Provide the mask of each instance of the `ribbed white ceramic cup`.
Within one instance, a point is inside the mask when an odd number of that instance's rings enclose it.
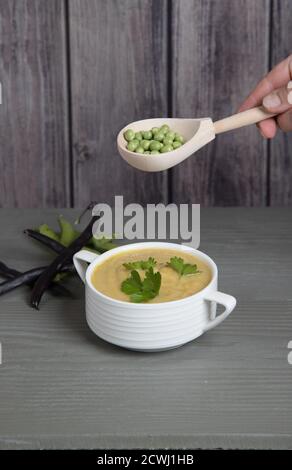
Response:
[[[122,347],[142,351],[156,351],[174,348],[193,340],[220,323],[232,312],[236,304],[236,299],[228,294],[222,293],[217,290],[218,276],[217,266],[211,258],[198,250],[182,245],[163,242],[143,242],[119,247],[98,255],[87,250],[83,250],[75,254],[73,260],[78,273],[85,284],[86,316],[89,327],[101,338],[109,342]],[[180,300],[154,304],[125,302],[113,299],[97,291],[90,280],[96,266],[115,255],[129,250],[141,250],[145,249],[158,248],[179,251],[193,255],[207,263],[212,271],[212,278],[209,284],[200,292]],[[220,315],[216,316],[216,308],[217,304],[223,305],[225,309]]]

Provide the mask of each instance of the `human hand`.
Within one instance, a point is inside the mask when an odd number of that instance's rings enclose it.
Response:
[[[292,131],[292,55],[291,55],[276,66],[262,79],[240,107],[239,112],[244,111],[250,108],[261,105],[269,112],[278,114],[276,117],[267,119],[257,124],[263,137],[272,138],[276,135],[277,130],[277,126],[284,131]]]

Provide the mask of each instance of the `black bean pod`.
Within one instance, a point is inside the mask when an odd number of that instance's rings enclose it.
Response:
[[[81,249],[88,243],[92,236],[92,230],[94,223],[101,217],[98,215],[94,215],[87,226],[77,239],[74,240],[68,248],[63,247],[62,250],[49,266],[43,271],[36,281],[32,291],[30,304],[34,308],[38,309],[42,296],[56,275],[62,268],[65,265],[72,262],[73,255]]]
[[[40,242],[50,248],[57,253],[59,253],[65,248],[62,244],[57,241],[52,239],[47,236],[40,233],[34,230],[30,229],[27,229],[23,231],[26,234],[30,237]]]
[[[20,286],[24,285],[32,285],[47,268],[48,266],[39,267],[23,272],[24,273],[8,268],[4,263],[0,263],[0,271],[9,278],[0,284],[0,296]],[[59,272],[74,272],[73,265],[64,265]],[[51,286],[60,290],[68,293],[67,289],[65,289],[57,284],[52,282]]]

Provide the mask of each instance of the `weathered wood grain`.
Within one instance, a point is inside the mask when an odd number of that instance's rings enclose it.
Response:
[[[0,410],[0,448],[109,448],[113,447],[168,448],[292,448],[292,429],[291,424],[292,402],[291,392],[292,380],[291,366],[287,363],[289,332],[292,327],[292,303],[281,303],[242,301],[234,315],[218,328],[180,349],[158,354],[136,354],[110,346],[97,338],[86,326],[82,300],[62,302],[54,299],[54,305],[50,304],[39,312],[33,312],[26,306],[11,300],[2,305],[0,321],[4,363],[1,367]],[[276,313],[279,321],[274,320]]]
[[[241,101],[268,69],[270,59],[275,64],[291,53],[291,20],[289,0],[171,0],[69,0],[0,0],[0,79],[3,89],[3,102],[0,106],[0,175],[0,206],[21,207],[84,205],[91,199],[112,202],[114,194],[123,194],[127,202],[191,201],[207,205],[291,205],[291,136],[281,133],[267,146],[254,127],[221,135],[198,154],[168,173],[151,175],[129,168],[117,155],[115,137],[122,126],[135,119],[172,114],[178,116],[208,116],[218,119],[234,112]],[[172,94],[172,104],[168,99]]]
[[[70,204],[68,131],[67,112],[67,87],[64,6],[64,0],[0,0],[0,80],[2,84],[3,103],[0,107],[0,172],[1,176],[0,193],[0,206],[16,207],[65,206]]]
[[[144,174],[130,167],[119,157],[116,147],[116,138],[118,131],[128,123],[135,120],[167,114],[167,2],[163,0],[125,0],[121,1],[111,0],[71,0],[69,4],[70,30],[71,83],[72,97],[74,199],[76,205],[85,205],[91,198],[103,202],[112,202],[115,194],[125,195],[125,200],[133,202],[157,202],[165,200],[167,196],[167,178],[165,174]]]
[[[237,296],[238,305],[230,317],[217,328],[179,349],[157,354],[143,354],[130,352],[110,345],[97,338],[87,327],[83,307],[83,285],[72,284],[76,298],[71,300],[47,296],[39,312],[30,309],[26,303],[28,288],[23,288],[0,299],[0,338],[3,348],[3,363],[0,367],[0,448],[182,448],[253,448],[292,449],[292,366],[287,363],[288,343],[292,338],[291,260],[292,249],[290,209],[255,209],[210,208],[202,210],[202,248],[218,262],[220,288]],[[51,224],[59,211],[52,210],[42,211],[0,210],[0,226],[8,229],[0,232],[0,259],[21,269],[32,263],[44,263],[51,255],[31,240],[27,240],[21,232],[24,226],[34,226],[44,220]],[[65,216],[74,219],[76,212],[67,210]]]
[[[270,142],[270,170],[269,179],[270,189],[270,204],[275,206],[292,204],[292,139],[290,134],[279,131],[275,139]],[[271,57],[272,65],[275,65],[292,53],[292,26],[291,3],[289,0],[273,0],[272,5],[271,51]]]
[[[269,52],[269,10],[270,2],[266,0],[233,0],[185,0],[181,2],[173,0],[172,10],[173,88],[173,115],[180,117],[210,117],[214,120],[233,114],[255,84],[267,71]],[[266,169],[267,153],[266,144],[253,126],[218,136],[215,141],[172,171],[173,201],[191,201],[205,205],[242,205],[247,206],[266,205]]]

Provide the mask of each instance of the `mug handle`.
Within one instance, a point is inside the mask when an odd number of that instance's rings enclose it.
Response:
[[[73,262],[77,272],[83,282],[84,283],[85,283],[86,277],[86,272],[89,264],[95,260],[100,255],[92,252],[88,250],[84,249],[76,253],[73,257]]]
[[[208,301],[215,302],[224,306],[226,310],[221,314],[216,317],[211,314],[211,319],[208,323],[204,329],[204,332],[209,330],[215,327],[224,320],[225,320],[234,309],[236,305],[236,300],[233,296],[217,291],[208,294],[204,299]]]

